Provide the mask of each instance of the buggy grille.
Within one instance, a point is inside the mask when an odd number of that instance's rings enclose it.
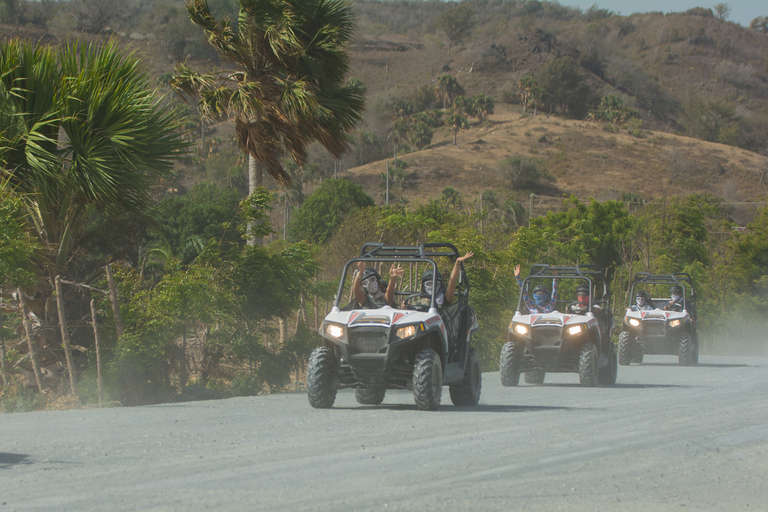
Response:
[[[351,349],[357,353],[377,353],[382,349],[386,347],[388,339],[388,330],[382,329],[355,329],[349,331],[349,340]]]
[[[643,324],[643,333],[649,335],[660,335],[664,333],[666,325],[665,321],[645,321]]]
[[[562,339],[562,328],[558,326],[559,327],[539,327],[533,329],[532,338],[535,344],[541,346],[554,346],[559,345]]]

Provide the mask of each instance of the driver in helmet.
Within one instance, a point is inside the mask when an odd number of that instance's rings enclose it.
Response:
[[[681,312],[683,309],[683,288],[679,285],[676,284],[670,287],[670,294],[671,298],[669,302],[665,304],[663,309],[669,311],[674,311]]]
[[[590,285],[583,283],[578,285],[576,290],[577,300],[567,306],[567,312],[582,315],[586,314],[589,310],[590,292]],[[601,307],[599,305],[593,304],[591,309],[596,313],[601,311]]]
[[[654,308],[651,299],[647,293],[647,292],[640,290],[636,292],[635,304],[631,308],[638,311],[653,310]]]
[[[557,300],[558,288],[557,286],[558,280],[553,278],[552,290],[551,295],[548,288],[543,285],[539,285],[535,286],[532,292],[533,296],[533,301],[525,290],[523,292],[523,299],[530,313],[549,313],[555,310]],[[520,265],[515,265],[514,275],[519,287],[522,289],[523,285],[520,275]]]
[[[378,308],[388,305],[394,308],[394,296],[398,281],[403,275],[405,269],[392,265],[390,272],[390,282],[383,281],[380,275],[374,268],[365,266],[365,262],[359,261],[357,264],[358,271],[353,282],[353,292],[356,300],[360,307],[372,309]]]

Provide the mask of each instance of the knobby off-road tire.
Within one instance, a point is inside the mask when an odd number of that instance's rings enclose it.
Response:
[[[643,363],[644,357],[644,346],[641,340],[636,339],[632,344],[632,363],[639,364]]]
[[[416,357],[412,376],[414,400],[417,406],[423,410],[435,410],[440,406],[442,387],[442,370],[440,357],[433,349],[424,349],[419,352]]]
[[[598,354],[597,347],[591,343],[587,343],[580,349],[579,368],[579,378],[581,386],[592,387],[598,385]]]
[[[683,366],[688,366],[692,364],[692,359],[694,347],[690,334],[686,333],[683,333],[680,338],[679,343],[679,355],[678,353],[679,364]]]
[[[520,364],[522,351],[516,342],[510,341],[503,345],[500,356],[500,377],[502,385],[508,387],[517,386],[519,382],[520,372]]]
[[[482,385],[482,372],[480,363],[480,359],[474,348],[470,348],[469,351],[466,369],[461,383],[449,386],[450,397],[453,404],[457,406],[475,406],[479,401]]]
[[[633,348],[632,337],[629,332],[623,331],[619,334],[618,345],[618,364],[623,365],[630,365],[633,360]]]
[[[307,388],[310,405],[315,408],[329,408],[333,406],[337,392],[335,382],[337,375],[338,364],[335,353],[332,349],[325,347],[318,347],[311,353],[307,370]]]
[[[533,384],[539,384],[543,383],[545,376],[545,372],[539,368],[534,370],[524,372],[524,379],[526,383]]]
[[[385,396],[386,388],[382,387],[376,387],[372,388],[355,388],[354,392],[357,402],[363,405],[377,405],[381,404]]]
[[[613,343],[609,343],[608,364],[598,369],[598,384],[605,385],[613,385],[616,383],[618,363],[617,356]]]

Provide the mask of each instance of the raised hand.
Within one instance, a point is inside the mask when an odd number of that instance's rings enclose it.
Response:
[[[474,255],[475,254],[471,251],[462,256],[463,257],[458,257],[456,261],[458,262],[462,262],[468,259]]]

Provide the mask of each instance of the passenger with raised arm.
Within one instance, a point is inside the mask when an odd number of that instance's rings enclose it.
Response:
[[[523,282],[520,276],[521,268],[519,263],[514,269],[514,275],[519,287],[523,290],[523,299],[530,313],[549,313],[554,311],[556,307],[558,294],[558,280],[553,278],[552,290],[551,295],[548,288],[543,285],[538,285],[533,288],[533,301],[523,287]]]
[[[390,270],[390,281],[386,286],[382,286],[384,282],[378,272],[373,267],[366,267],[365,262],[359,261],[357,264],[358,271],[353,282],[353,292],[358,305],[363,308],[367,308],[371,309],[378,308],[388,305],[394,307],[394,297],[398,282],[402,277],[404,273],[404,269],[393,264]]]
[[[472,257],[474,253],[470,251],[463,256],[456,259],[451,274],[447,288],[444,287],[442,276],[438,271],[436,276],[437,290],[435,296],[435,302],[438,307],[444,307],[450,305],[454,297],[460,273],[461,263]],[[431,296],[432,292],[433,274],[431,266],[422,274],[421,285],[421,293]]]

